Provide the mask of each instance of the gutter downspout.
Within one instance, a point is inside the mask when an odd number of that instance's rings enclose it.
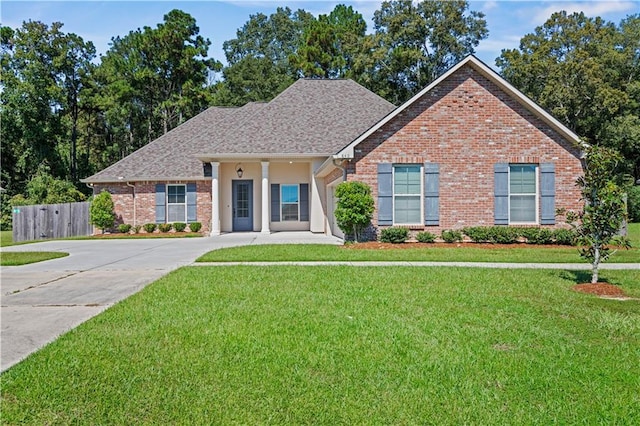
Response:
[[[346,166],[343,165],[346,160],[344,159],[339,159],[333,158],[332,161],[333,165],[338,168],[342,170],[343,178],[343,182],[346,182],[347,180],[347,170]],[[336,160],[339,160],[338,164],[337,162],[336,164]]]
[[[133,219],[133,224],[134,228],[137,224],[136,215],[136,198],[135,185],[130,183],[131,182],[127,181],[126,184],[133,189],[132,195],[133,197],[133,208],[134,212]]]

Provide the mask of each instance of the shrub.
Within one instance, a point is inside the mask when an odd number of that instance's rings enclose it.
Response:
[[[441,237],[446,243],[462,242],[463,238],[463,235],[461,231],[453,230],[445,230],[441,232]]]
[[[557,229],[553,231],[553,239],[556,244],[563,245],[570,245],[572,246],[576,244],[577,238],[577,232],[573,230],[569,229]]]
[[[138,234],[141,228],[141,225],[136,225],[132,227],[133,232],[134,234]]]
[[[407,240],[408,236],[408,229],[399,227],[390,227],[382,230],[380,236],[380,241],[390,243],[403,243]]]
[[[525,238],[528,244],[552,244],[554,239],[554,233],[552,230],[544,228],[520,228],[520,235]]]
[[[630,222],[636,222],[640,223],[640,186],[633,186],[628,190],[627,197],[627,205],[628,217]]]
[[[104,233],[106,229],[113,227],[115,221],[114,204],[110,193],[103,190],[100,194],[96,195],[90,205],[90,223],[101,229],[102,233]]]
[[[155,223],[147,223],[143,225],[143,229],[148,233],[153,233],[155,230],[157,226]]]
[[[500,226],[496,226],[490,228],[489,234],[490,242],[500,244],[512,244],[518,242],[519,234],[518,229],[509,227]]]
[[[169,232],[172,228],[172,224],[170,223],[162,223],[157,225],[160,232],[165,233]]]
[[[466,227],[461,231],[470,238],[472,242],[477,243],[485,243],[491,241],[490,232],[492,228],[488,227]]]
[[[202,227],[202,224],[199,222],[193,222],[189,224],[190,231],[193,232],[199,232]]]
[[[121,224],[119,225],[118,226],[118,230],[120,233],[124,233],[126,234],[130,232],[132,226],[129,224]]]
[[[334,214],[338,225],[345,235],[352,235],[357,243],[359,236],[362,232],[370,223],[374,209],[374,201],[372,196],[370,187],[364,183],[353,181],[351,182],[342,182],[336,188],[335,195],[338,199]]]
[[[433,243],[435,240],[436,236],[433,234],[427,231],[423,231],[416,234],[416,240],[421,243]]]
[[[174,228],[176,232],[183,232],[186,228],[186,223],[180,222],[176,222],[174,223],[173,224],[173,228]]]

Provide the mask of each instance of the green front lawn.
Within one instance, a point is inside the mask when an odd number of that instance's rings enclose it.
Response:
[[[16,266],[39,262],[59,258],[68,256],[70,253],[60,252],[9,252],[3,251],[0,255],[0,266]]]
[[[453,244],[449,247],[422,245],[406,249],[406,242],[403,248],[393,249],[359,249],[357,244],[352,246],[318,245],[311,244],[303,245],[255,245],[214,250],[201,256],[197,261],[203,262],[308,261],[433,261],[456,262],[496,262],[519,263],[585,263],[575,247],[528,247],[480,248],[473,244],[466,244],[459,246]],[[619,250],[607,261],[611,263],[640,263],[640,249],[636,248],[629,250]]]
[[[571,286],[588,278],[583,272],[536,270],[521,271],[455,268],[290,267],[186,267],[172,273],[55,341],[2,375],[2,424],[569,424],[640,424],[640,302],[607,300],[571,291]],[[629,294],[640,297],[640,271],[605,271],[604,278],[619,285]]]

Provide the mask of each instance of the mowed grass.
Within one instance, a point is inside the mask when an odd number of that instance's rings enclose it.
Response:
[[[607,300],[569,290],[587,277],[581,272],[538,270],[518,271],[462,268],[241,266],[237,267],[186,267],[172,273],[67,334],[2,375],[2,424],[442,424],[640,424],[640,302]],[[605,271],[604,278],[621,286],[628,294],[640,297],[640,271]]]
[[[517,263],[583,263],[587,261],[581,258],[576,247],[514,247],[494,248],[478,247],[471,243],[458,246],[454,244],[449,247],[421,245],[414,248],[399,247],[395,249],[362,249],[355,246],[345,246],[310,244],[277,245],[253,245],[220,249],[209,252],[198,258],[196,262],[222,262],[319,261],[431,261],[454,262],[494,262]],[[640,249],[635,248],[628,250],[619,250],[608,259],[608,263],[640,263]]]
[[[16,266],[39,262],[59,258],[68,256],[70,253],[60,252],[5,252],[0,253],[0,266]]]
[[[214,250],[198,258],[196,262],[238,262],[301,261],[431,261],[454,262],[493,262],[516,263],[584,263],[576,247],[542,247],[533,245],[525,247],[480,247],[472,243],[462,244],[452,244],[448,247],[423,245],[406,243],[398,245],[398,249],[358,249],[358,244],[346,246],[302,244],[292,245],[255,245]],[[628,236],[632,243],[633,248],[629,250],[618,250],[606,261],[612,263],[640,263],[640,224],[634,223],[628,225]]]

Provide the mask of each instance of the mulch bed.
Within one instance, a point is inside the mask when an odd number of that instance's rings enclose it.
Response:
[[[578,284],[572,287],[572,289],[578,292],[592,294],[602,297],[622,298],[626,298],[627,296],[618,286],[603,282],[599,282],[594,284],[588,283]]]
[[[121,233],[115,233],[95,234],[91,236],[91,238],[102,239],[116,239],[137,238],[135,239],[144,238],[181,238],[198,237],[202,236],[202,234],[191,232],[179,232],[157,233],[159,232],[149,233],[142,232],[135,234],[131,233],[127,234]]]

